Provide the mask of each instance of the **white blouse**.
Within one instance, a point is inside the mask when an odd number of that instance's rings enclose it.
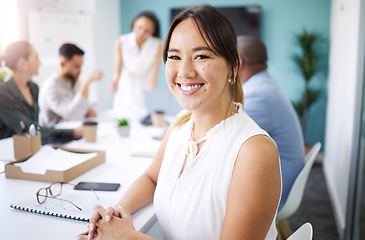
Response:
[[[241,145],[252,136],[261,134],[269,136],[242,110],[242,105],[238,103],[239,109],[238,113],[221,122],[206,133],[206,141],[197,155],[191,154],[188,158],[184,170],[180,176],[186,154],[194,149],[191,142],[191,131],[193,124],[193,115],[187,123],[174,129],[169,137],[159,175],[154,198],[155,211],[166,239],[219,239],[225,215],[229,190],[235,161]],[[275,224],[275,216],[265,240],[275,240],[277,235]]]

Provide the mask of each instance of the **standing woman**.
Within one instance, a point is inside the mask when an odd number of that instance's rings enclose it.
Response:
[[[172,22],[165,41],[163,56],[166,63],[165,72],[169,88],[179,102],[188,112],[176,120],[167,132],[151,165],[146,171],[132,186],[114,208],[105,209],[100,206],[94,206],[96,211],[92,217],[89,226],[89,237],[97,239],[150,239],[150,237],[134,230],[130,215],[153,201],[157,217],[166,239],[223,239],[276,240],[275,219],[281,191],[281,179],[279,157],[275,143],[266,132],[259,127],[243,110],[243,95],[241,83],[237,75],[239,64],[236,35],[232,25],[226,16],[215,8],[208,5],[202,5],[182,11]],[[88,239],[85,233],[81,238]]]
[[[20,41],[9,44],[0,56],[0,67],[4,63],[8,68],[12,70],[11,78],[7,81],[0,84],[0,140],[22,132],[22,127],[20,123],[22,121],[27,130],[31,124],[38,125],[38,118],[39,110],[38,99],[39,87],[31,80],[31,76],[38,75],[38,70],[40,63],[37,52],[31,44],[25,41]],[[82,137],[82,128],[73,129],[40,128],[43,143],[61,140],[69,140]]]
[[[114,111],[117,117],[121,117],[138,119],[144,117],[147,113],[145,104],[144,91],[150,89],[155,89],[158,84],[158,75],[162,52],[162,45],[160,39],[160,34],[159,21],[153,12],[141,12],[134,20],[132,24],[132,32],[122,36],[116,40],[114,50],[114,71],[111,90],[115,94],[113,106]]]

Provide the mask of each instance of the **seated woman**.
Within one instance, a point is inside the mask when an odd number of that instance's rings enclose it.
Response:
[[[15,134],[21,133],[24,127],[28,129],[31,124],[38,125],[38,116],[39,112],[38,97],[39,88],[35,83],[31,81],[31,77],[38,74],[38,69],[40,65],[37,52],[31,44],[25,41],[18,41],[7,46],[0,57],[0,66],[4,63],[12,72],[11,78],[7,81],[0,84],[0,139],[10,137]],[[70,129],[63,129],[45,128],[41,127],[40,131],[42,135],[42,143],[57,141],[65,141],[82,137],[82,128]],[[19,123],[24,122],[24,126]]]
[[[131,214],[142,208],[153,200],[157,217],[166,239],[276,239],[275,219],[281,192],[281,179],[279,157],[275,143],[243,110],[243,95],[241,83],[237,75],[239,64],[236,35],[232,25],[223,13],[207,4],[182,11],[172,22],[165,41],[163,55],[166,66],[165,73],[169,88],[184,109],[188,110],[187,114],[178,118],[165,135],[161,145],[151,165],[146,171],[132,186],[116,206],[105,209],[100,206],[95,206],[96,211],[91,218],[89,226],[90,231],[80,236],[81,239],[93,238],[98,239],[150,239],[152,238],[134,230]]]

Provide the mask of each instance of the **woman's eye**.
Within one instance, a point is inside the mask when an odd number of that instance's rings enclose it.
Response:
[[[199,55],[194,58],[198,60],[210,58],[208,56],[204,55]]]
[[[168,56],[167,59],[175,60],[179,60],[181,59],[177,56],[173,56],[175,55],[171,56]]]

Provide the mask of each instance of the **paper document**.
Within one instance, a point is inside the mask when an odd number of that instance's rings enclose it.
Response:
[[[0,163],[0,173],[3,173],[5,170],[5,164],[1,162]]]
[[[55,125],[54,127],[57,129],[71,129],[76,128],[82,126],[83,122],[79,120],[75,121],[67,121],[61,122]]]
[[[42,146],[40,150],[35,154],[27,160],[23,162],[14,164],[15,166],[19,166],[23,172],[37,174],[45,174],[47,169],[48,170],[64,171],[73,167],[93,157],[97,156],[97,153],[80,153],[70,152],[65,150],[59,149],[55,149],[49,146]]]
[[[10,162],[15,161],[14,152],[13,139],[14,138],[11,137],[7,138],[0,140],[0,161],[6,162]]]

